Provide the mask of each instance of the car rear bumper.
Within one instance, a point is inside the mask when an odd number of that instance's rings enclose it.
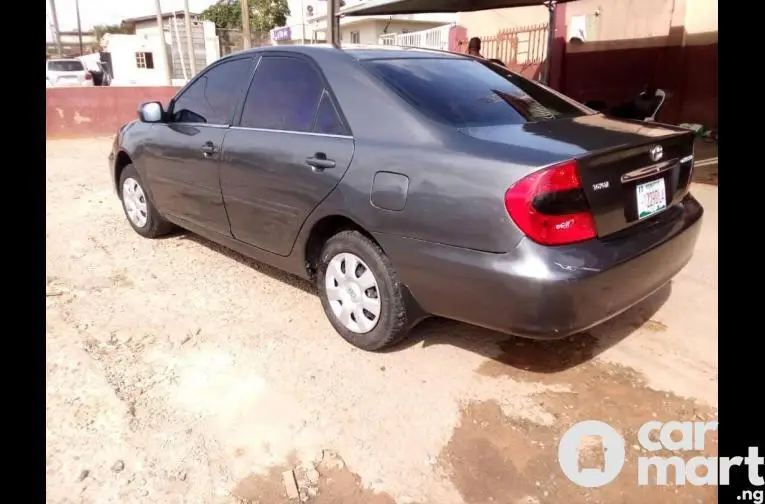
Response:
[[[629,236],[590,241],[568,246],[544,247],[524,238],[510,254],[493,254],[386,235],[376,236],[392,260],[399,277],[423,310],[429,313],[520,336],[532,338],[560,338],[585,330],[613,317],[642,301],[668,283],[690,260],[700,231],[703,207],[689,194],[683,201],[644,225],[644,229]]]

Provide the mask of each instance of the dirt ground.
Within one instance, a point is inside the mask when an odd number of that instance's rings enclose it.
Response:
[[[717,416],[717,186],[696,183],[692,189],[706,209],[704,228],[693,260],[667,288],[618,318],[577,337],[551,344],[526,341],[445,320],[429,320],[416,330],[410,342],[395,351],[378,355],[355,350],[334,333],[309,285],[187,233],[154,241],[142,239],[130,229],[110,185],[106,159],[110,139],[47,142],[47,185],[47,502],[52,503],[288,503],[286,488],[293,484],[306,500],[320,504],[657,503],[713,502],[714,487],[637,487],[635,474],[636,430],[645,420],[701,420]],[[618,479],[601,489],[586,490],[568,481],[557,464],[557,444],[563,431],[579,420],[606,420],[627,438],[627,464]],[[716,456],[716,437],[712,435],[706,456]]]

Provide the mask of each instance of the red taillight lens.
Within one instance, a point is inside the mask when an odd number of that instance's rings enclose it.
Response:
[[[578,173],[576,161],[570,161],[530,174],[517,182],[505,193],[505,206],[510,216],[517,226],[531,239],[543,245],[557,245],[568,244],[595,238],[597,234],[593,217],[586,203]]]
[[[85,80],[91,80],[92,78],[92,76],[90,72],[86,72],[85,75]]]

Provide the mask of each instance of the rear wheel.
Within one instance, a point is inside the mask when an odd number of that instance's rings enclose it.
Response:
[[[390,260],[375,242],[357,231],[343,231],[329,239],[322,250],[316,276],[317,287],[324,311],[335,329],[346,341],[359,348],[370,351],[378,351],[394,345],[404,338],[408,331],[408,316],[402,287],[398,282]]]
[[[138,173],[133,165],[129,164],[121,172],[119,184],[119,193],[123,208],[129,223],[138,234],[147,238],[156,238],[167,234],[173,229],[173,225],[164,219],[159,213],[149,198]]]

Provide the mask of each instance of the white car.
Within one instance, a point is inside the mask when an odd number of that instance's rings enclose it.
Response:
[[[46,61],[46,87],[83,86],[93,86],[93,79],[92,74],[88,71],[80,60],[76,59],[56,59]]]

